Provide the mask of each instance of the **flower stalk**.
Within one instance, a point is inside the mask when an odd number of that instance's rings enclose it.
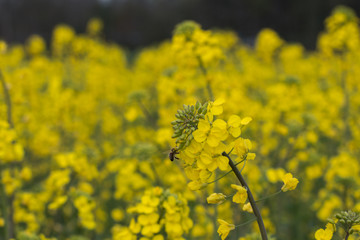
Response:
[[[230,157],[226,152],[223,152],[222,155],[228,158],[230,167],[240,182],[242,186],[246,188],[247,190],[248,195],[248,199],[250,203],[257,221],[259,228],[261,234],[262,240],[266,240],[268,239],[265,227],[263,221],[262,217],[258,208],[255,200],[245,180],[241,174],[239,170],[234,163]]]

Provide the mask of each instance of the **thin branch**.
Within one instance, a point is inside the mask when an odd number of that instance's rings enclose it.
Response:
[[[268,240],[268,239],[266,231],[261,214],[257,206],[253,196],[245,180],[241,174],[238,168],[237,168],[232,160],[229,155],[225,152],[224,152],[221,154],[229,159],[229,164],[233,171],[236,176],[240,182],[242,186],[246,188],[247,190],[248,195],[248,199],[250,203],[253,210],[255,216],[256,216],[259,228],[261,234],[262,240]]]
[[[276,192],[265,197],[257,200],[255,201],[256,203],[259,202],[263,201],[277,195],[281,193],[283,191],[281,190],[277,192]]]
[[[209,98],[212,101],[214,101],[214,96],[211,86],[210,81],[208,75],[207,69],[206,69],[200,56],[197,56],[198,62],[199,62],[199,66],[203,74],[206,78],[206,87],[208,92]]]
[[[235,226],[235,228],[243,226],[252,222],[256,220],[256,218],[252,218],[254,219],[251,219],[241,224]]]

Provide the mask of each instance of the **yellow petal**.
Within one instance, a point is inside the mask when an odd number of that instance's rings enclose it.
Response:
[[[241,118],[239,116],[235,115],[231,115],[228,121],[228,125],[237,128],[235,127],[239,127],[241,123]]]
[[[198,127],[198,131],[199,130],[206,132],[210,130],[210,125],[208,121],[204,120],[200,120],[197,127]]]
[[[217,164],[220,169],[224,171],[227,169],[228,165],[228,161],[229,161],[227,157],[221,156],[217,158]]]
[[[206,135],[203,131],[197,130],[192,133],[192,134],[196,142],[201,143],[205,141],[207,136]]]
[[[215,128],[226,129],[227,125],[227,124],[224,120],[220,119],[218,119],[214,121],[213,124],[213,128]]]
[[[205,164],[207,165],[211,163],[212,162],[212,158],[211,155],[205,152],[202,152],[200,156],[200,160]]]
[[[220,141],[218,137],[217,139],[217,137],[213,135],[209,135],[208,139],[207,137],[207,142],[209,146],[213,147],[217,147],[218,146]]]
[[[240,136],[241,134],[241,130],[239,127],[233,128],[232,126],[229,130],[229,132],[232,136],[236,138]]]
[[[222,98],[218,98],[218,99],[214,101],[213,105],[216,106],[217,106],[221,105],[225,103],[225,100]]]
[[[214,115],[218,115],[222,114],[223,110],[223,107],[221,106],[213,106],[211,109],[212,114]]]
[[[241,122],[242,125],[246,125],[252,121],[252,118],[250,117],[246,117],[242,119]]]
[[[249,160],[254,160],[256,156],[256,154],[254,153],[248,153],[246,159]]]

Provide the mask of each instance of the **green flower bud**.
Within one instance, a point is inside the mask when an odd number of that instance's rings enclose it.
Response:
[[[176,139],[175,143],[180,144],[177,148],[180,150],[190,145],[192,138],[193,140],[192,134],[197,128],[198,123],[200,119],[204,119],[207,111],[207,102],[203,105],[197,101],[195,105],[183,105],[183,109],[179,109],[175,115],[177,119],[171,122],[172,126],[173,124],[174,134],[171,136]]]

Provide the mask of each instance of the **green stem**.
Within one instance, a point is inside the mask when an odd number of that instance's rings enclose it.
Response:
[[[245,161],[240,171],[241,174],[244,169],[246,165],[246,161],[247,163],[246,159],[245,157]],[[235,166],[236,166],[236,165],[235,164]]]
[[[257,206],[253,196],[245,180],[241,174],[238,168],[237,168],[232,160],[229,155],[225,152],[223,152],[222,155],[228,158],[230,167],[231,167],[234,173],[240,182],[242,186],[246,188],[247,190],[248,195],[248,199],[250,203],[253,210],[254,214],[256,217],[259,228],[261,234],[262,240],[268,240],[267,234],[266,231],[261,214]]]
[[[279,191],[269,195],[266,197],[256,200],[255,202],[260,202],[270,198],[279,194],[283,191],[280,190]]]
[[[256,218],[252,218],[254,219],[251,219],[241,224],[235,226],[235,228],[238,227],[240,227],[248,224],[256,220]]]
[[[208,92],[209,98],[212,101],[214,101],[214,97],[210,82],[210,80],[208,78],[208,74],[207,70],[204,65],[202,61],[200,56],[197,56],[198,62],[199,62],[199,66],[203,74],[206,78],[206,87]]]

